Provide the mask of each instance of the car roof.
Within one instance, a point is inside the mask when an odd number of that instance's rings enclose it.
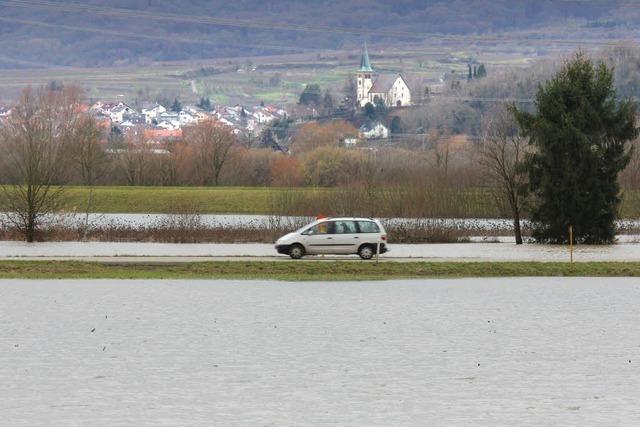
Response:
[[[318,220],[321,221],[326,221],[333,220],[331,221],[339,220],[360,221],[376,221],[372,218],[352,217],[329,217],[327,218],[323,218]]]

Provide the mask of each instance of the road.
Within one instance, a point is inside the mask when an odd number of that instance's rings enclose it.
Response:
[[[287,256],[278,256],[271,244],[173,244],[159,243],[65,242],[28,243],[1,241],[0,246],[0,259],[65,259],[94,261],[141,262],[186,262],[220,260],[243,260],[260,261],[289,260]],[[442,244],[390,245],[391,251],[380,258],[384,261],[569,261],[569,251],[566,246],[529,244],[517,246],[510,243],[459,243],[455,244]],[[640,243],[621,243],[616,245],[602,246],[577,246],[573,257],[577,262],[588,261],[640,261]],[[306,259],[359,259],[356,257],[309,257]]]
[[[258,425],[420,426],[429,425],[519,426],[560,425],[640,425],[640,310],[640,281],[636,279],[535,278],[398,281],[367,283],[282,283],[270,281],[18,281],[0,281],[0,324],[0,415],[4,425],[212,425],[235,426]]]

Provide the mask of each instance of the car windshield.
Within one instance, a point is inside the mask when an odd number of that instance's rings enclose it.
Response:
[[[320,221],[315,221],[302,227],[296,230],[295,233],[302,233],[317,224]]]
[[[302,234],[308,235],[335,234],[335,224],[330,221],[322,221],[306,229]]]

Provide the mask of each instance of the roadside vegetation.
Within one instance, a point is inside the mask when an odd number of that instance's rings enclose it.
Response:
[[[158,218],[143,226],[131,226],[125,220],[109,222],[105,224],[87,226],[81,222],[68,220],[64,217],[56,217],[48,224],[41,227],[35,237],[35,241],[82,241],[133,242],[192,243],[272,243],[281,236],[296,230],[312,221],[312,218],[303,217],[291,219],[271,215],[264,220],[238,225],[222,223],[206,224],[199,215],[183,214],[172,214]],[[406,221],[384,225],[391,243],[458,243],[470,241],[471,237],[483,236],[495,240],[496,236],[510,235],[510,228],[498,225],[488,228],[479,221],[475,224],[461,225],[453,225],[444,221],[421,220],[416,222]],[[0,230],[0,240],[23,240],[22,234],[15,228],[5,227]]]
[[[425,262],[383,262],[376,265],[372,262],[337,261],[283,261],[279,262],[259,261],[248,262],[240,261],[153,264],[141,262],[135,264],[61,261],[0,261],[0,278],[5,279],[243,279],[247,280],[256,279],[295,281],[357,281],[432,278],[494,277],[533,277],[556,276],[581,277],[640,277],[640,263],[595,262],[591,263],[501,262],[475,263]]]

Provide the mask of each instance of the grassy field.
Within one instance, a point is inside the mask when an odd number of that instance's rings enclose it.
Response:
[[[102,213],[169,213],[179,211],[185,207],[193,207],[198,212],[204,214],[264,214],[277,213],[279,200],[302,195],[312,200],[324,195],[328,195],[338,190],[329,188],[298,188],[292,189],[261,187],[133,187],[105,186],[94,188],[94,203],[92,211]],[[440,201],[445,204],[456,203],[456,216],[473,217],[499,217],[500,213],[492,203],[486,203],[490,199],[483,197],[482,190],[468,191],[449,201]],[[65,210],[84,212],[89,189],[85,187],[66,187],[65,192]],[[621,207],[621,218],[640,218],[640,190],[625,193]],[[452,208],[444,206],[443,211],[448,211]]]
[[[345,204],[354,194],[344,195],[339,188],[302,188],[244,187],[151,187],[102,186],[94,188],[92,212],[101,213],[190,213],[213,214],[242,214],[333,215],[364,215],[356,209],[359,205],[348,208]],[[444,191],[433,200],[425,216],[442,217],[493,218],[502,216],[498,209],[482,188],[457,191]],[[63,207],[66,212],[85,212],[90,188],[86,187],[64,187]],[[413,216],[392,211],[387,204],[379,203],[380,211],[373,214],[384,217]],[[0,198],[0,210],[3,203]]]
[[[199,213],[214,214],[223,214],[227,213],[242,214],[266,214],[270,212],[271,202],[276,195],[285,191],[284,189],[255,187],[250,188],[242,187],[107,187],[94,187],[94,202],[93,211],[103,213],[169,213],[185,207],[195,207]],[[89,189],[85,187],[70,187],[65,190],[65,205],[68,210],[84,211]],[[330,191],[322,189],[287,189],[288,192],[304,192],[308,193]]]
[[[296,281],[322,281],[375,280],[429,278],[495,277],[537,277],[552,276],[607,277],[640,277],[640,262],[619,263],[611,262],[576,263],[514,262],[467,263],[415,262],[406,263],[394,262],[385,262],[377,265],[371,262],[300,261],[266,262],[257,261],[249,262],[239,261],[162,264],[128,264],[63,261],[0,261],[0,278],[8,279],[258,279]]]

